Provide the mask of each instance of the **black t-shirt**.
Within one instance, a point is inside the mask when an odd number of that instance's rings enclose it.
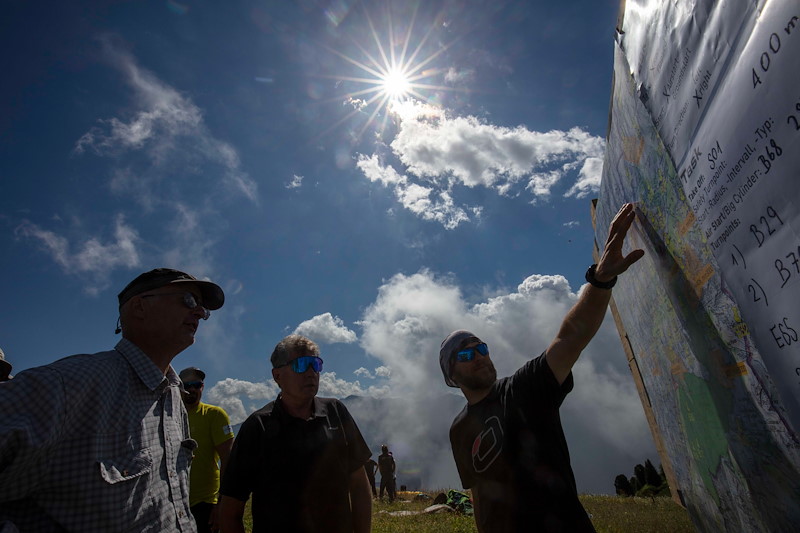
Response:
[[[467,405],[455,419],[450,430],[451,445],[463,487],[472,489],[477,496],[476,516],[480,521],[481,530],[496,533],[528,532],[569,533],[595,531],[577,497],[577,490],[559,414],[560,405],[573,386],[572,373],[560,386],[542,354],[523,366],[512,376],[498,380],[486,398],[473,405]]]
[[[286,412],[279,398],[249,416],[240,429],[233,446],[221,484],[220,493],[246,502],[252,492],[253,532],[352,533],[353,528],[348,486],[351,473],[364,466],[371,453],[353,419],[343,404],[336,399],[314,398],[314,415],[308,421],[293,417]]]

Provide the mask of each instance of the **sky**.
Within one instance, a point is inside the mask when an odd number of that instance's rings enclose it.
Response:
[[[165,265],[220,284],[227,303],[200,326],[195,344],[172,361],[176,369],[197,365],[207,372],[204,400],[224,406],[235,424],[277,396],[267,359],[281,337],[298,332],[318,342],[324,360],[320,396],[375,398],[392,407],[390,414],[361,413],[372,434],[394,447],[402,479],[404,452],[442,439],[463,402],[444,384],[438,365],[439,344],[452,329],[470,328],[488,343],[500,376],[508,375],[546,348],[583,284],[594,240],[589,203],[598,195],[608,116],[618,1],[455,1],[395,2],[378,0],[59,2],[9,0],[0,21],[2,83],[0,87],[0,346],[17,372],[73,354],[108,350],[116,343],[117,293],[140,272]],[[561,409],[579,492],[613,493],[613,478],[657,454],[610,314],[574,369],[575,388]],[[460,487],[450,450],[439,444],[416,467],[428,487]],[[376,456],[381,442],[368,442]]]

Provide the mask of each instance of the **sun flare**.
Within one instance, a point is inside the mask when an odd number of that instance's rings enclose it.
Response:
[[[389,16],[385,21],[386,29],[379,34],[370,16],[365,13],[371,39],[353,39],[353,43],[360,52],[357,58],[328,46],[328,50],[356,68],[352,75],[334,75],[330,76],[346,86],[346,94],[330,99],[344,102],[354,108],[325,131],[330,131],[347,120],[359,116],[366,117],[357,135],[364,133],[369,126],[380,123],[379,130],[384,129],[395,105],[409,99],[425,102],[432,102],[443,92],[466,90],[434,82],[447,70],[436,66],[437,59],[454,43],[441,44],[437,41],[430,51],[425,51],[427,42],[438,25],[434,22],[420,35],[414,32],[416,11],[402,34],[394,28]]]
[[[406,95],[411,90],[411,83],[407,74],[400,69],[396,68],[391,68],[386,74],[381,76],[381,88],[383,92],[391,98],[398,99]]]

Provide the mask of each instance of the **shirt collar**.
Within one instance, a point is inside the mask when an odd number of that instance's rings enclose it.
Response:
[[[313,397],[312,414],[311,418],[327,417],[327,411],[324,403],[320,401],[318,397]],[[275,402],[275,406],[273,409],[277,411],[282,416],[287,417],[291,416],[286,410],[285,406],[283,404],[282,395],[280,392]]]
[[[123,355],[141,380],[151,391],[155,390],[166,380],[169,385],[180,386],[180,379],[170,364],[165,375],[161,371],[143,351],[128,339],[122,338],[114,348]]]

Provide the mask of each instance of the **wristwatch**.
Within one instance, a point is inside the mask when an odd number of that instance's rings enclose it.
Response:
[[[585,275],[586,281],[595,287],[602,289],[610,289],[614,287],[617,281],[618,277],[616,276],[611,280],[606,282],[602,282],[596,279],[595,275],[597,266],[597,264],[592,264],[588,269]]]

